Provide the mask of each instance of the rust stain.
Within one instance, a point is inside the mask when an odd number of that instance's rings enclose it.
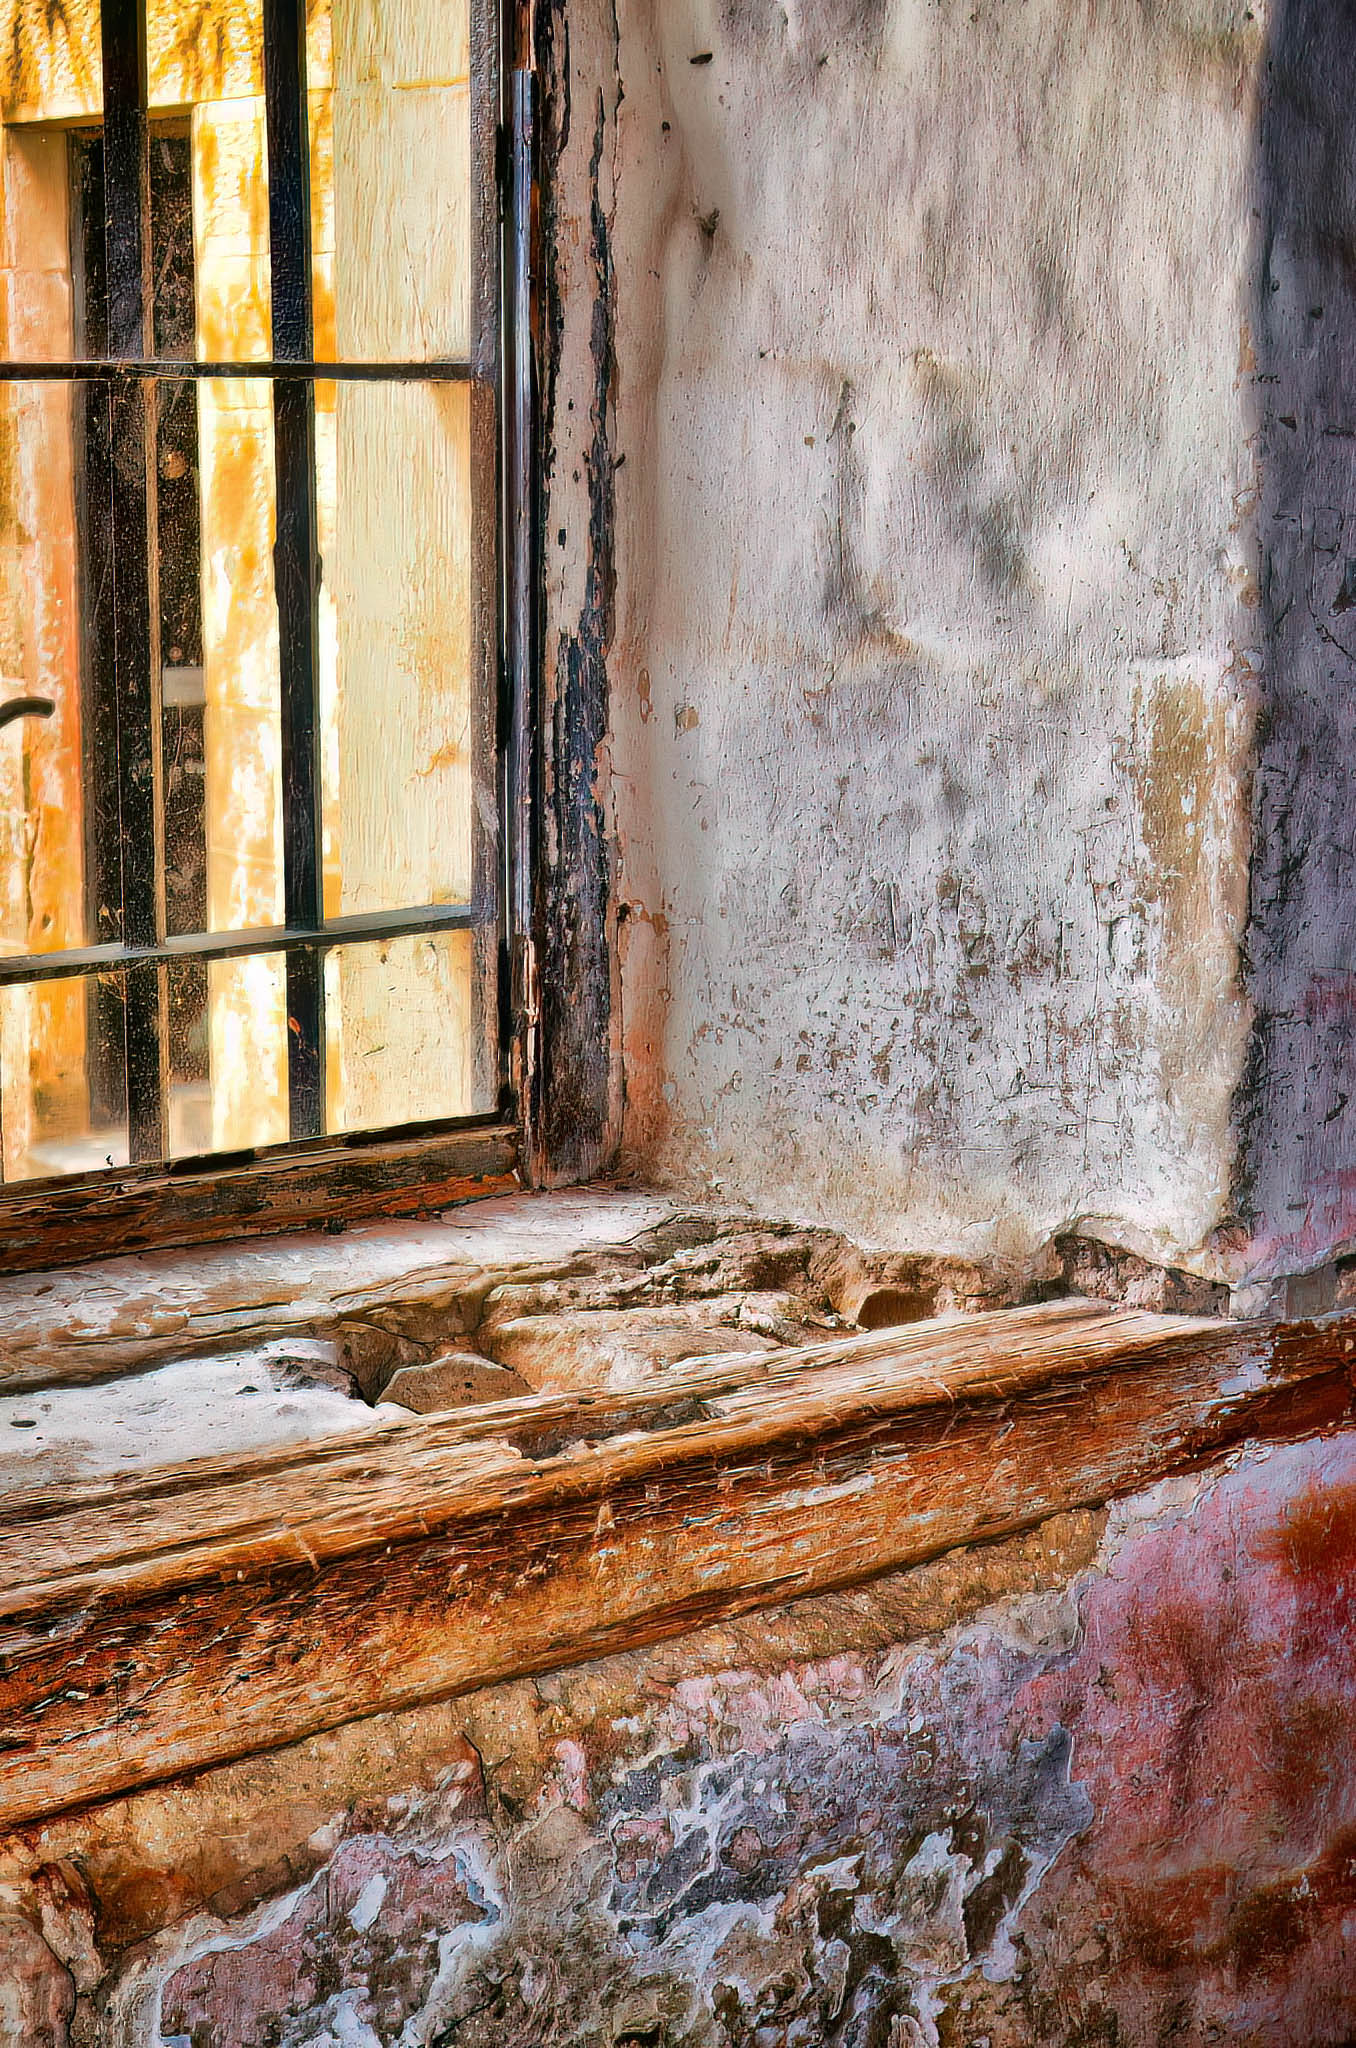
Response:
[[[1337,1592],[1356,1602],[1356,1479],[1349,1484],[1329,1487],[1310,1486],[1288,1503],[1278,1524],[1268,1531],[1260,1547],[1260,1554],[1302,1585]]]

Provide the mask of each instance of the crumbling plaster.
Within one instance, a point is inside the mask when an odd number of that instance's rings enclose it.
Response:
[[[1340,2048],[1356,2028],[1354,1786],[1343,1765],[1356,1729],[1350,1662],[1356,1452],[1350,1435],[1275,1448],[865,1587],[702,1631],[674,1643],[368,1723],[0,1840],[0,2039],[40,2048],[842,2048],[1205,2048]]]
[[[1349,848],[1341,678],[1324,608],[1345,588],[1348,134],[1336,44],[1307,0],[1106,0],[1075,9],[1065,0],[574,0],[544,6],[554,79],[552,256],[557,294],[545,524],[548,695],[586,626],[608,671],[607,729],[584,770],[615,834],[608,888],[621,966],[613,1020],[625,1071],[622,1158],[640,1174],[842,1228],[868,1242],[1019,1254],[1067,1223],[1234,1280],[1318,1262],[1348,1235]]]

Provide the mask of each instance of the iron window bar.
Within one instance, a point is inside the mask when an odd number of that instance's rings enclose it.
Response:
[[[317,674],[320,574],[316,493],[315,384],[296,369],[273,385],[276,498],[274,564],[279,639],[284,921],[289,928],[321,927],[324,922],[322,862],[321,751]],[[281,363],[301,364],[313,357],[314,344],[305,0],[263,0],[263,59],[271,286],[270,309],[273,356]],[[313,948],[286,954],[286,992],[289,1129],[293,1139],[320,1136],[325,1124],[325,990],[320,958]]]
[[[140,953],[164,942],[166,917],[158,626],[153,540],[157,525],[156,384],[127,379],[108,388],[111,443],[117,484],[111,502],[112,643],[118,705],[117,782],[123,942]],[[151,273],[146,15],[144,0],[102,0],[101,32],[108,355],[115,360],[143,359],[155,351]],[[122,985],[129,1151],[133,1160],[165,1156],[168,1148],[168,995],[165,969],[150,959],[128,968]]]
[[[468,357],[415,360],[367,360],[319,361],[308,359],[180,360],[160,358],[17,360],[0,360],[0,382],[44,381],[48,382],[259,378],[264,380],[295,379],[346,381],[472,382],[479,374]]]
[[[21,985],[90,973],[113,973],[144,966],[166,966],[187,960],[244,958],[269,953],[323,952],[354,943],[375,944],[406,937],[474,929],[490,920],[490,913],[468,904],[419,906],[393,912],[355,914],[328,920],[323,929],[255,926],[231,931],[170,935],[154,944],[140,946],[109,942],[45,954],[0,955],[0,986]]]
[[[107,355],[0,361],[3,383],[90,383],[107,403],[113,460],[110,635],[117,692],[115,827],[120,845],[121,892],[112,936],[86,946],[0,957],[0,987],[78,976],[117,976],[122,983],[129,1155],[133,1166],[166,1160],[169,1092],[167,970],[177,963],[284,953],[286,959],[289,1132],[292,1144],[325,1135],[324,955],[336,947],[459,930],[487,934],[500,917],[493,866],[477,851],[471,901],[328,918],[324,915],[318,681],[320,576],[316,506],[315,387],[318,381],[465,384],[495,433],[498,349],[487,341],[494,286],[488,229],[479,232],[476,328],[471,354],[419,360],[317,360],[314,346],[305,0],[261,0],[272,352],[268,358],[206,361],[154,354],[149,206],[149,109],[145,0],[102,0],[104,227],[107,251]],[[278,616],[282,786],[283,924],[222,932],[167,933],[161,743],[161,668],[155,588],[156,423],[163,384],[229,378],[267,380],[273,387],[275,482],[274,584]],[[482,572],[496,573],[481,524],[474,544]],[[492,163],[482,136],[475,151],[482,179]],[[490,58],[488,80],[497,96],[497,67]],[[521,690],[521,649],[513,673]]]

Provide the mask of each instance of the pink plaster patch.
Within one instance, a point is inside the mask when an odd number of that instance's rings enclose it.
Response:
[[[1021,1732],[1041,1732],[1058,1720],[1074,1735],[1073,1775],[1093,1797],[1093,1823],[1048,1879],[1039,1904],[1047,1926],[1067,1916],[1106,1928],[1119,1959],[1113,2002],[1128,2042],[1157,2040],[1165,2011],[1190,2009],[1229,2029],[1222,2039],[1290,2048],[1345,2041],[1356,2026],[1356,1569],[1356,1438],[1290,1447],[1253,1460],[1205,1491],[1189,1517],[1129,1535],[1108,1572],[1086,1588],[1082,1647],[1068,1663],[1033,1678],[1018,1696],[1014,1712]]]

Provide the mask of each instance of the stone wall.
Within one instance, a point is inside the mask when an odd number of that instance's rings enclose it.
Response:
[[[1337,2048],[1356,2031],[1356,1789],[1346,1765],[1356,1728],[1352,1667],[1356,1442],[1349,1436],[1266,1451],[1096,1512],[1064,1516],[1019,1539],[638,1653],[348,1730],[8,1839],[0,1863],[0,2039],[29,2048],[268,2048],[548,2048],[622,2042],[680,2048],[1159,2048]]]

